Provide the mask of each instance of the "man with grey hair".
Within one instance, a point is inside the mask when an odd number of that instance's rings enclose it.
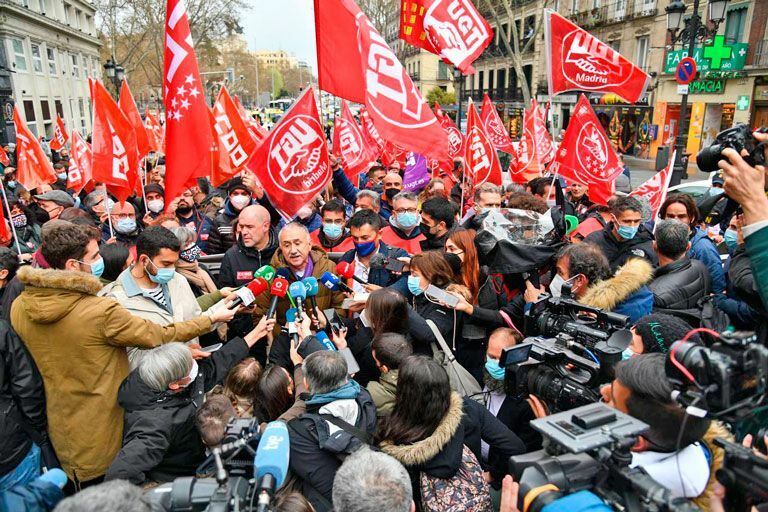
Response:
[[[290,467],[302,484],[302,492],[318,512],[328,511],[332,509],[334,478],[343,458],[371,442],[371,437],[376,428],[376,408],[369,393],[356,382],[348,378],[346,361],[340,352],[322,350],[311,354],[304,360],[304,382],[310,396],[306,401],[306,412],[288,423],[290,442]]]
[[[373,211],[379,215],[381,211],[380,197],[376,192],[369,190],[362,190],[357,193],[355,201],[355,210],[367,209]]]
[[[85,489],[61,501],[55,508],[55,512],[100,512],[104,511],[119,512],[150,512],[152,508],[142,489],[123,480],[117,480],[99,484]]]
[[[336,474],[333,487],[333,504],[335,512],[410,512],[415,510],[412,486],[408,472],[400,462],[385,453],[373,451],[366,447],[362,447],[353,454],[346,458]]]
[[[654,296],[654,310],[668,313],[698,323],[699,313],[698,301],[703,297],[709,295],[711,287],[709,272],[702,262],[688,258],[687,253],[690,248],[689,231],[687,224],[674,220],[662,220],[656,224],[653,248],[658,257],[659,267],[655,270],[654,279],[648,286]]]
[[[210,357],[199,361],[194,360],[186,346],[180,343],[169,343],[146,353],[137,369],[131,372],[121,385],[117,397],[119,405],[125,410],[123,442],[121,450],[108,469],[105,478],[109,480],[124,479],[139,485],[149,481],[167,482],[181,476],[193,476],[197,467],[205,458],[204,446],[195,425],[195,414],[203,403],[205,394],[225,378],[231,368],[248,355],[249,349],[270,330],[274,327],[274,320],[263,319],[246,337],[232,339]]]
[[[421,220],[418,208],[418,197],[413,192],[399,192],[392,200],[393,211],[390,220],[390,225],[381,230],[381,241],[391,247],[397,247],[412,255],[419,254],[421,250],[420,241],[426,240],[419,227]]]
[[[497,210],[501,207],[502,201],[502,195],[500,187],[494,184],[486,182],[478,186],[475,190],[473,198],[474,206],[465,216],[462,220],[462,226],[467,229],[471,229],[480,230],[482,215],[492,210]]]

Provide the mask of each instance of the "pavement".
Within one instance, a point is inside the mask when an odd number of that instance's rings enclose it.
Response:
[[[657,173],[655,169],[655,160],[638,158],[626,155],[623,155],[624,162],[629,167],[631,176],[631,185],[633,189],[637,187]],[[688,167],[688,177],[682,180],[683,183],[687,182],[707,180],[709,177],[709,173],[703,173],[698,170],[698,166],[694,163],[690,163]]]

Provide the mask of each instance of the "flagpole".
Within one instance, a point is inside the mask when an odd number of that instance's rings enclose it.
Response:
[[[2,189],[2,194],[8,214],[8,219],[13,235],[16,245],[19,259],[21,256],[21,252],[19,240],[16,231],[15,227],[12,220],[12,215],[10,209],[10,207],[6,193],[5,186],[0,179],[0,189]]]
[[[144,177],[139,176],[139,181],[140,183],[143,202],[144,203],[145,215],[149,213],[148,209],[147,204],[145,189],[144,180],[147,174],[146,169],[146,156],[142,158],[143,162],[141,167],[144,172]]]
[[[110,238],[114,237],[113,225],[112,225],[110,208],[108,203],[109,197],[106,182],[103,187],[105,187],[104,194],[105,195],[104,202],[105,209],[107,213],[108,223],[109,228],[110,232]]]

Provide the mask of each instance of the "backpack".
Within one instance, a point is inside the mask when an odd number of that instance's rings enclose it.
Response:
[[[426,320],[438,343],[439,347],[433,343],[431,345],[434,359],[442,366],[448,375],[451,388],[461,396],[473,399],[481,403],[483,402],[483,396],[482,389],[475,378],[458,362],[435,324],[430,320]]]
[[[445,479],[430,476],[424,473],[420,475],[420,490],[422,510],[426,512],[461,512],[465,511],[478,512],[491,512],[493,508],[490,496],[490,487],[483,477],[483,471],[474,454],[465,444],[463,447],[461,464],[457,472],[453,477]]]

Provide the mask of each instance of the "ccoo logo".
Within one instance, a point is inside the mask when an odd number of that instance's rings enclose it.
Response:
[[[291,121],[278,126],[270,145],[267,166],[268,175],[279,189],[289,194],[302,195],[319,191],[330,176],[330,166],[327,153],[324,149],[324,133],[322,127],[315,118],[305,115],[296,115]]]

